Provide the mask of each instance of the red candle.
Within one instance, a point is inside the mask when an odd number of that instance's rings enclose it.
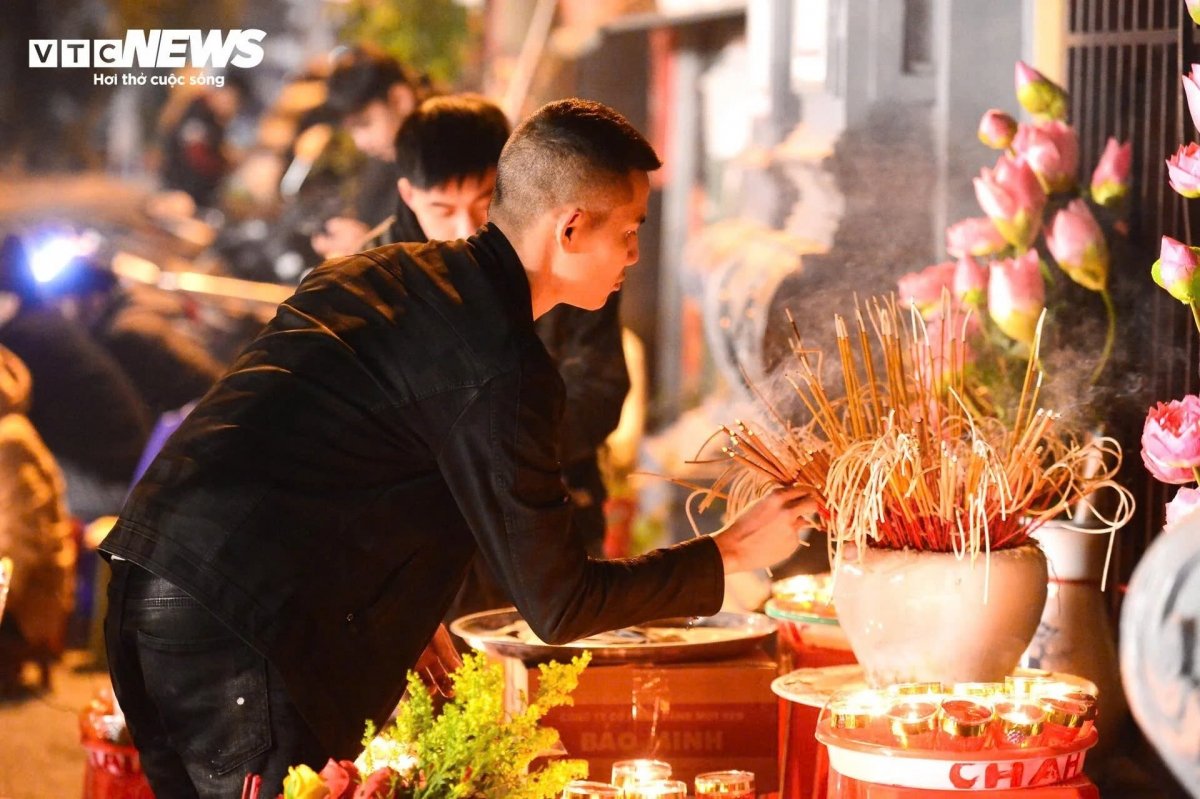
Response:
[[[939,746],[943,749],[956,752],[979,751],[985,747],[994,715],[992,707],[968,697],[948,697],[942,701],[939,710]]]
[[[705,797],[709,799],[755,799],[755,779],[753,773],[744,771],[725,771],[723,772],[711,772],[699,775],[695,779],[696,798]]]

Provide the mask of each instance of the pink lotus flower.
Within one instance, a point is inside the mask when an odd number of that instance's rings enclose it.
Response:
[[[949,227],[946,233],[946,246],[948,254],[955,258],[961,258],[966,255],[981,257],[999,253],[1008,247],[1008,243],[988,217],[979,217],[965,219]]]
[[[1078,136],[1075,130],[1061,121],[1053,120],[1035,125],[1021,124],[1011,145],[1016,153],[1028,163],[1040,180],[1044,189],[1049,193],[1068,191],[1075,184],[1079,158]]]
[[[1114,138],[1109,138],[1103,153],[1091,179],[1091,196],[1098,205],[1107,206],[1121,200],[1128,190],[1132,153],[1132,145],[1128,142],[1121,144]]]
[[[1193,124],[1200,131],[1200,64],[1192,64],[1191,72],[1183,74],[1182,79],[1184,91]]]
[[[1101,291],[1106,288],[1109,271],[1109,252],[1103,232],[1083,199],[1075,199],[1056,214],[1046,231],[1046,244],[1056,261],[1072,280],[1093,291]]]
[[[1024,109],[1033,114],[1059,120],[1065,116],[1067,95],[1063,89],[1045,76],[1022,61],[1018,61],[1015,70],[1016,97]]]
[[[1167,160],[1167,164],[1170,184],[1175,191],[1185,197],[1190,198],[1200,197],[1200,145],[1194,142],[1181,147],[1176,154]]]
[[[902,306],[914,306],[924,315],[936,309],[941,303],[944,290],[953,288],[956,265],[953,261],[926,267],[922,272],[905,274],[898,282],[898,290],[899,301]]]
[[[1028,248],[1036,238],[1042,224],[1042,214],[1047,201],[1046,194],[1036,174],[1024,160],[1001,156],[994,169],[983,169],[981,175],[973,180],[977,198],[981,207],[1006,241],[1021,250]]]
[[[1200,0],[1185,0],[1185,4],[1192,19],[1195,24],[1200,25]]]
[[[985,113],[981,119],[978,131],[978,136],[981,142],[994,149],[1003,150],[1010,146],[1018,129],[1018,124],[1012,116],[998,109],[991,109]]]
[[[1200,248],[1191,247],[1170,237],[1164,236],[1161,243],[1160,258],[1152,267],[1152,277],[1156,284],[1165,289],[1174,297],[1184,303],[1190,303],[1200,300]]]
[[[978,307],[982,306],[986,293],[988,281],[988,271],[969,255],[960,258],[956,264],[953,281],[953,294],[965,304]]]
[[[1184,484],[1196,481],[1194,468],[1200,467],[1200,397],[1188,395],[1181,400],[1176,400],[1169,403],[1158,403],[1150,410],[1145,423],[1141,440],[1143,461],[1149,471],[1160,481],[1176,484]]]
[[[1173,527],[1185,517],[1200,508],[1200,489],[1184,487],[1178,490],[1174,497],[1166,506],[1166,522],[1168,528]]]
[[[1037,251],[1029,250],[1023,256],[993,262],[990,266],[990,276],[988,288],[988,314],[1000,330],[1013,339],[1025,344],[1032,344],[1045,299],[1045,286]]]

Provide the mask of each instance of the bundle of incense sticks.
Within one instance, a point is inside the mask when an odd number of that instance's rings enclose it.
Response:
[[[859,307],[851,324],[840,315],[835,318],[841,376],[840,396],[833,396],[822,379],[819,353],[806,348],[794,320],[792,345],[798,368],[787,377],[811,418],[804,425],[789,422],[759,393],[769,424],[755,426],[740,420],[714,434],[724,439],[720,460],[729,464],[704,501],[726,498],[733,513],[776,485],[807,487],[815,495],[836,558],[843,544],[954,553],[964,557],[1024,544],[1042,522],[1066,513],[1104,488],[1118,495],[1117,510],[1097,532],[1111,533],[1130,520],[1135,505],[1131,493],[1114,481],[1123,453],[1113,438],[1081,437],[1061,427],[1059,414],[1039,406],[1043,375],[1037,365],[1043,320],[1039,321],[1018,405],[1011,425],[981,414],[965,399],[973,388],[968,379],[967,318],[956,328],[946,323],[932,341],[919,314],[899,308],[894,298],[874,299]],[[942,318],[954,318],[946,297]]]

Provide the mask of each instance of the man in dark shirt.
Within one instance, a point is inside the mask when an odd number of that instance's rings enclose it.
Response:
[[[479,551],[539,638],[555,644],[654,618],[713,614],[723,601],[724,574],[767,566],[790,555],[813,504],[800,489],[771,491],[718,533],[627,561],[591,561],[574,527],[557,457],[564,385],[534,329],[534,320],[559,303],[599,309],[638,257],[637,231],[646,213],[650,171],[661,165],[651,146],[619,114],[598,105],[570,99],[543,107],[515,131],[500,160],[490,223],[466,241],[395,245],[325,264],[312,273],[167,443],[139,482],[103,548],[114,560],[106,634],[112,681],[156,795],[228,797],[249,771],[263,774],[265,795],[277,793],[288,764],[355,755],[365,719],[384,720],[402,696],[405,670],[415,664],[452,600],[472,556]]]
[[[224,151],[226,127],[236,115],[245,90],[245,83],[228,76],[223,85],[206,89],[190,103],[179,120],[168,130],[163,148],[163,167],[162,180],[165,188],[179,190],[188,193],[199,207],[212,208],[218,205],[218,190],[230,167]]]

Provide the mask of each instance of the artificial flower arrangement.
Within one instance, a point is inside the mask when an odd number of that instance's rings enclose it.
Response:
[[[1095,385],[1113,350],[1117,314],[1109,290],[1110,247],[1093,207],[1108,217],[1119,211],[1128,188],[1132,146],[1110,139],[1086,189],[1077,186],[1079,147],[1077,131],[1064,121],[1067,103],[1064,90],[1023,62],[1016,63],[1016,96],[1021,106],[1035,117],[1033,123],[1018,122],[1004,111],[992,109],[983,116],[977,135],[985,145],[1003,151],[994,168],[984,170],[974,181],[976,196],[986,216],[958,221],[946,231],[946,250],[953,260],[902,277],[897,290],[902,303],[915,305],[936,339],[944,325],[965,329],[965,368],[974,373],[975,391],[964,399],[985,414],[1013,421],[1036,327],[1045,308],[1055,320],[1090,303],[1056,275],[1056,271],[1098,298],[1107,314],[1104,344],[1088,379]],[[1080,346],[1078,325],[1069,325],[1074,361],[1088,347]],[[956,299],[948,316],[943,314],[941,294],[949,290]],[[1058,271],[1048,267],[1049,260],[1058,264]]]
[[[1015,414],[1007,421],[981,414],[964,400],[976,388],[967,369],[968,343],[964,327],[928,325],[916,308],[904,310],[894,298],[869,301],[852,322],[835,317],[842,388],[836,395],[823,383],[820,353],[806,348],[794,321],[792,345],[798,370],[787,377],[811,418],[802,424],[784,418],[764,396],[759,398],[774,424],[759,427],[741,422],[722,429],[722,458],[728,466],[709,491],[705,503],[724,498],[731,514],[779,484],[810,488],[828,535],[835,575],[842,560],[843,544],[854,544],[860,554],[866,547],[952,553],[971,559],[998,549],[1022,547],[1041,524],[1082,503],[1091,508],[1090,498],[1100,489],[1112,489],[1120,500],[1111,519],[1092,509],[1105,524],[1098,532],[1113,532],[1128,521],[1135,507],[1131,493],[1113,480],[1121,462],[1121,445],[1107,437],[1079,437],[1059,426],[1060,415],[1041,406],[1043,374],[1037,367],[1044,316],[1035,323]],[[954,301],[945,293],[938,314],[948,319]]]
[[[587,765],[582,761],[553,759],[535,771],[529,768],[533,760],[552,750],[560,742],[557,731],[539,724],[549,710],[572,703],[571,696],[591,656],[588,652],[566,664],[554,663],[541,665],[538,691],[518,714],[505,712],[503,667],[481,655],[466,655],[462,666],[452,674],[453,696],[438,713],[432,696],[415,672],[408,675],[408,697],[393,724],[378,734],[369,722],[364,740],[365,751],[356,762],[330,760],[319,773],[305,764],[290,768],[281,799],[554,799],[570,781],[587,776]]]
[[[1194,486],[1200,482],[1200,396],[1186,395],[1181,399],[1157,404],[1150,410],[1145,422],[1141,441],[1143,462],[1152,476],[1163,482],[1182,486],[1166,507],[1167,528],[1200,506],[1200,489]],[[1151,272],[1154,282],[1190,308],[1196,325],[1200,331],[1200,248],[1190,246],[1171,237],[1164,236],[1161,243],[1160,259],[1153,264]],[[1200,144],[1192,142],[1184,145],[1166,162],[1170,184],[1175,191],[1188,200],[1200,197]],[[1183,89],[1194,126],[1200,131],[1200,64],[1193,64],[1190,72],[1182,76]],[[1187,7],[1194,21],[1200,25],[1200,0],[1189,0]]]

